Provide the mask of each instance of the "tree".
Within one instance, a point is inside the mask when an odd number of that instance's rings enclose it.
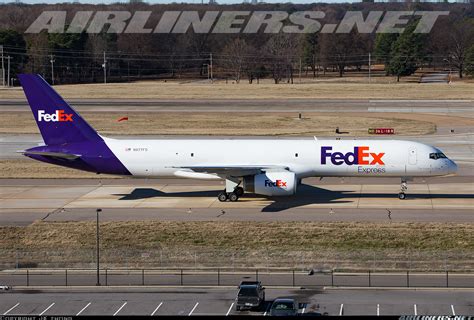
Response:
[[[11,56],[10,65],[10,77],[12,77],[21,71],[28,60],[28,57],[26,53],[26,43],[22,35],[16,31],[7,29],[8,30],[0,30],[0,43],[4,48],[4,56]]]
[[[265,45],[265,50],[268,61],[269,69],[276,85],[280,82],[285,75],[289,81],[293,82],[293,70],[292,65],[295,51],[296,53],[298,44],[293,34],[277,34],[270,38]]]
[[[48,33],[48,41],[50,54],[54,56],[54,66],[55,64],[54,75],[55,79],[61,79],[62,82],[69,82],[73,81],[75,72],[84,62],[79,59],[82,58],[87,38],[87,33],[84,32],[80,33]]]
[[[465,68],[466,74],[473,76],[474,76],[474,45],[473,45],[466,51]]]
[[[313,73],[313,77],[316,77],[316,64],[318,52],[319,48],[318,49],[319,41],[319,35],[316,33],[309,33],[304,36],[303,52],[303,62],[305,66],[309,66],[311,69]]]
[[[451,65],[458,70],[459,74],[459,79],[463,77],[464,68],[467,51],[470,47],[474,41],[474,19],[471,18],[454,24],[452,29],[449,33],[450,37],[449,37],[448,60]]]
[[[388,66],[388,70],[389,74],[397,76],[397,82],[399,82],[401,76],[407,76],[413,74],[417,69],[418,62],[423,59],[424,55],[423,49],[426,38],[424,34],[413,33],[416,27],[416,23],[411,23],[393,44],[390,54],[391,57]]]
[[[244,39],[236,38],[225,46],[222,51],[224,56],[223,58],[225,67],[229,67],[232,73],[234,80],[239,83],[243,72],[247,67],[248,60],[250,59],[249,55],[252,49],[246,42]]]
[[[390,61],[391,57],[391,50],[393,45],[399,37],[399,33],[380,33],[376,35],[374,51],[375,59],[384,63],[385,67],[386,75],[389,75],[388,69],[387,67]]]

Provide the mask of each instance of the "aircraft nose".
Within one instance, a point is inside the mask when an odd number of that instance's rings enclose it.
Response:
[[[453,174],[457,172],[458,168],[457,164],[454,161],[450,160],[449,161],[448,167],[449,173],[449,174]]]

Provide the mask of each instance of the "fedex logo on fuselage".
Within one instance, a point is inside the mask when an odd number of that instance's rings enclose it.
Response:
[[[321,164],[327,164],[328,158],[332,164],[337,165],[341,165],[345,163],[347,165],[386,165],[382,159],[385,153],[375,153],[369,152],[370,148],[367,146],[358,146],[354,147],[354,151],[345,153],[339,152],[332,152],[332,147],[328,146],[322,146],[321,149]]]
[[[273,187],[286,188],[287,186],[287,182],[278,179],[274,182],[272,181],[267,179],[266,181],[265,179],[265,187]]]
[[[73,118],[73,114],[68,114],[63,111],[65,110],[56,110],[56,113],[52,114],[48,114],[43,110],[38,110],[38,121],[53,122],[71,122],[73,121],[72,116]]]

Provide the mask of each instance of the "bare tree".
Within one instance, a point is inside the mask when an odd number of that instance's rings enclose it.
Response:
[[[297,51],[299,43],[298,38],[293,35],[280,33],[270,38],[265,45],[264,50],[266,54],[265,56],[268,60],[269,69],[273,79],[276,85],[286,76],[289,82],[293,82],[293,61],[298,51]]]
[[[252,48],[247,44],[245,40],[238,38],[236,38],[225,46],[222,51],[222,60],[225,67],[229,67],[232,73],[234,80],[239,83],[243,72],[247,67],[247,63],[249,59],[249,55],[251,54]]]

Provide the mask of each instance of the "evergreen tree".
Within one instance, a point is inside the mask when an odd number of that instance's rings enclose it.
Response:
[[[412,74],[417,70],[419,62],[424,59],[424,51],[426,39],[426,34],[413,33],[416,27],[416,22],[408,25],[404,32],[399,36],[397,40],[393,43],[390,54],[391,58],[388,64],[388,70],[389,74],[397,76],[397,83],[401,76],[408,76]]]

